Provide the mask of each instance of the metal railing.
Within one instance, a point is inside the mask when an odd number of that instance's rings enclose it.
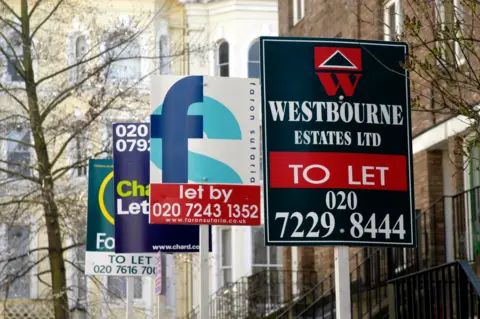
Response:
[[[352,316],[358,318],[382,316],[388,308],[387,286],[388,280],[414,273],[442,264],[446,262],[446,234],[445,215],[446,209],[452,212],[453,232],[453,253],[455,259],[471,259],[472,251],[477,249],[480,254],[480,244],[473,248],[472,239],[467,236],[469,230],[480,240],[480,224],[478,232],[476,224],[469,225],[469,216],[480,216],[480,186],[453,196],[445,196],[436,201],[426,210],[416,215],[418,248],[396,248],[392,249],[382,248],[368,248],[362,249],[351,257],[351,282]],[[297,318],[333,318],[335,311],[334,272],[319,281],[303,281],[313,285],[303,285],[296,295],[291,295],[285,273],[283,283],[273,277],[268,281],[269,276],[257,274],[250,277],[244,277],[234,283],[225,286],[212,296],[210,307],[211,319],[244,318],[257,318],[277,312],[276,319]],[[184,319],[196,319],[196,310]],[[269,284],[273,285],[270,289]]]
[[[398,318],[430,318],[434,319],[439,318],[476,318],[480,313],[480,282],[468,264],[464,259],[453,262],[411,274],[394,279],[389,282],[390,306],[389,318],[393,319]]]
[[[388,309],[387,283],[390,279],[438,265],[445,262],[445,244],[444,227],[439,227],[444,215],[444,197],[433,203],[431,207],[422,213],[416,212],[418,248],[363,248],[350,258],[351,271],[350,275],[351,285],[352,318],[372,318],[377,315],[381,317]],[[293,304],[279,314],[276,319],[299,318],[330,318],[335,312],[334,272],[332,272],[315,287],[308,291]]]
[[[268,316],[289,304],[301,294],[317,285],[317,271],[297,271],[274,269],[270,268],[247,277],[243,277],[235,282],[225,284],[217,291],[210,296],[210,319],[227,319],[236,318],[240,319],[259,318]],[[197,319],[199,309],[197,307],[188,314],[182,319]],[[292,293],[292,286],[298,283],[300,288],[296,294]],[[295,277],[295,283],[291,280]]]
[[[297,299],[294,303],[285,309],[275,317],[278,319],[283,319],[298,318],[309,317],[314,318],[321,315],[324,318],[333,317],[335,301],[334,287],[335,283],[334,273],[332,272],[315,286]]]
[[[475,188],[462,192],[451,197],[452,205],[454,227],[453,238],[453,246],[455,253],[455,259],[461,259],[472,260],[475,254],[480,254],[480,230],[478,216],[480,216],[480,187],[475,187]],[[469,230],[473,237],[468,237]],[[473,222],[470,224],[470,218]]]

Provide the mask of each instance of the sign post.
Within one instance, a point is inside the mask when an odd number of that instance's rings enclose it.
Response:
[[[116,276],[124,276],[126,281],[127,290],[126,299],[126,318],[133,318],[134,280],[134,276],[151,276],[155,275],[155,270],[152,258],[147,254],[119,254],[115,253],[114,204],[113,160],[109,159],[91,159],[89,162],[87,236],[85,270],[85,275]]]
[[[157,297],[157,308],[157,319],[160,319],[161,315],[160,314],[161,309],[160,304],[160,296],[162,292],[163,287],[162,286],[162,279],[163,281],[162,272],[162,253],[158,250],[157,255],[156,273],[155,284],[155,294]]]
[[[152,90],[150,192],[150,223],[155,224],[200,225],[200,319],[209,319],[209,259],[208,252],[211,248],[209,241],[209,225],[221,225],[236,226],[260,224],[260,195],[258,157],[259,128],[258,107],[259,103],[258,80],[199,76],[152,76]]]
[[[209,271],[208,246],[209,230],[209,225],[200,225],[200,291],[200,306],[199,311],[201,319],[205,319],[209,318],[209,295],[210,297],[209,288],[209,278],[210,280]]]
[[[134,317],[134,277],[129,276],[129,277],[125,278],[127,279],[126,286],[126,297],[127,301],[126,306],[126,319],[133,319]]]
[[[416,247],[416,226],[414,205],[409,84],[409,74],[402,66],[408,53],[407,44],[397,42],[302,38],[262,37],[260,41],[261,55],[263,141],[265,176],[265,245],[302,246],[335,246],[335,272],[337,295],[337,318],[350,318],[349,265],[348,246]]]
[[[334,246],[334,264],[335,276],[336,318],[351,318],[350,278],[349,261],[349,248],[346,246]]]
[[[114,167],[115,231],[117,240],[115,249],[116,253],[143,253],[149,256],[149,261],[154,264],[155,255],[160,250],[171,253],[180,252],[199,252],[199,226],[165,225],[149,225],[150,165],[150,123],[113,123]],[[127,316],[133,309],[133,292],[131,296],[127,294]],[[126,290],[133,289],[133,281],[128,280]],[[158,266],[155,270],[151,275],[158,271]],[[157,273],[157,278],[162,276]]]

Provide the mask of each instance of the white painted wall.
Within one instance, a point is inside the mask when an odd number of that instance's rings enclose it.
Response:
[[[193,53],[190,57],[189,70],[191,75],[215,75],[215,46],[221,39],[229,42],[229,76],[246,78],[248,74],[248,51],[254,40],[261,36],[276,36],[278,32],[278,5],[276,0],[226,0],[212,3],[200,4],[185,4],[188,28],[190,29],[189,38],[190,45],[194,46],[200,44],[209,46],[213,49],[208,52]],[[233,267],[232,272],[233,282],[244,276],[252,275],[252,243],[251,228],[242,226],[232,226],[232,261]],[[219,283],[219,227],[213,227],[212,235],[213,243],[210,266],[210,289],[212,294],[220,288]],[[199,296],[197,292],[199,288],[199,278],[194,273],[193,280],[193,307],[199,304]]]

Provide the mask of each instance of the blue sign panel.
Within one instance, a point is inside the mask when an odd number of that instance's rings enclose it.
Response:
[[[115,205],[115,253],[141,253],[162,251],[163,252],[199,252],[199,226],[193,225],[161,225],[149,224],[150,164],[150,123],[114,123],[113,128],[114,158],[114,183],[115,189],[114,193]],[[211,237],[209,250],[211,250]]]

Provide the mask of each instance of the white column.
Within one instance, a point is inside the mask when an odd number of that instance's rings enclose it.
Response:
[[[126,289],[127,287],[126,296],[127,301],[126,310],[126,318],[129,319],[133,319],[134,309],[134,277],[131,277],[131,276],[126,278]]]
[[[442,153],[443,186],[443,193],[445,197],[444,204],[444,214],[445,236],[445,240],[446,262],[450,262],[454,261],[454,257],[453,224],[453,205],[451,196],[453,195],[453,190],[452,179],[453,173],[452,168],[452,164],[450,159],[448,150],[444,150]]]

